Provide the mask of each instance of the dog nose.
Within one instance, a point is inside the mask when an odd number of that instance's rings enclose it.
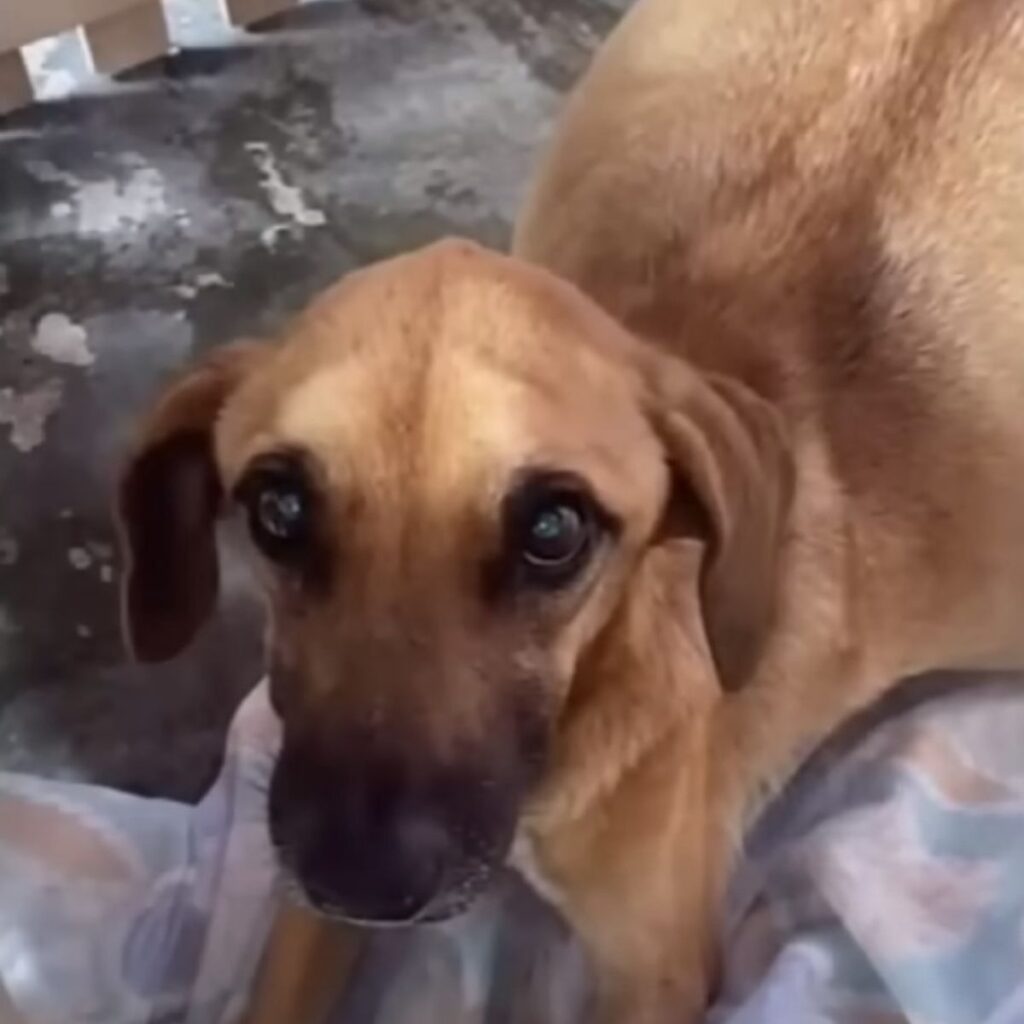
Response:
[[[323,911],[366,923],[398,923],[411,921],[423,914],[443,889],[446,878],[464,855],[440,815],[413,791],[397,785],[383,773],[363,765],[349,776],[296,756],[283,756],[276,770],[270,796],[271,835],[286,868],[290,870],[313,904]]]
[[[424,913],[441,889],[451,845],[443,829],[426,817],[407,812],[391,820],[361,827],[350,819],[326,823],[298,853],[296,874],[314,905],[356,921],[383,923],[411,922]]]

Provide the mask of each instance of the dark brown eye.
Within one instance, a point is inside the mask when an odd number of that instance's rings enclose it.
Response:
[[[286,461],[268,461],[253,466],[238,488],[236,496],[246,510],[249,530],[254,543],[267,558],[282,562],[297,557],[310,543],[312,532],[312,505],[310,488],[301,470]]]
[[[277,544],[290,544],[304,538],[308,531],[308,514],[304,492],[286,485],[272,484],[259,491],[256,497],[253,512],[253,525],[258,533],[264,536],[267,540]]]
[[[502,500],[501,510],[502,532],[500,549],[483,564],[482,583],[485,596],[494,598],[540,591],[554,591],[569,587],[578,580],[616,538],[620,528],[618,519],[601,505],[586,480],[572,472],[531,466],[520,471]]]
[[[523,540],[523,558],[529,565],[545,570],[563,568],[580,557],[588,543],[588,529],[582,510],[574,503],[556,500],[550,504],[539,508],[530,522]]]
[[[522,582],[545,587],[562,587],[572,582],[588,563],[601,533],[601,516],[586,492],[565,482],[561,477],[548,478],[541,477],[530,480],[519,494],[511,537],[519,567],[519,577]]]

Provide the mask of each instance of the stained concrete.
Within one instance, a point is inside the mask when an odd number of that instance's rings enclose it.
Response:
[[[94,780],[143,793],[192,798],[206,785],[218,761],[224,727],[240,696],[258,678],[260,613],[248,582],[230,558],[220,613],[192,652],[158,670],[125,664],[118,625],[118,560],[109,509],[118,463],[135,420],[165,377],[192,357],[231,338],[270,331],[326,283],[359,265],[453,232],[503,246],[528,172],[564,91],[628,0],[346,0],[310,3],[247,34],[224,28],[212,0],[175,0],[171,24],[180,52],[113,83],[86,82],[89,93],[75,91],[84,66],[72,43],[61,39],[36,52],[34,68],[51,101],[0,121],[0,767]]]

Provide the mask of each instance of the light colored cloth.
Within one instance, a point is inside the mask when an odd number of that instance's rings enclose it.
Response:
[[[884,705],[856,723],[810,760],[754,829],[734,885],[725,944],[726,978],[711,1024],[903,1024],[1017,1024],[1024,1021],[1024,680],[1003,678],[963,687],[899,711]]]
[[[724,984],[708,1024],[1013,1024],[1024,1021],[1024,684],[998,681],[956,690],[924,703],[891,702],[846,730],[815,756],[755,826],[732,887],[726,932]],[[29,1024],[227,1024],[241,1013],[275,906],[275,870],[264,827],[265,792],[280,734],[262,685],[245,702],[232,724],[223,771],[207,797],[195,807],[132,797],[99,788],[6,775],[0,784],[0,983]],[[563,941],[545,951],[538,922],[506,895],[445,928],[383,935],[372,946],[336,1024],[418,1024],[579,1019],[580,961]],[[533,966],[511,970],[502,951],[519,915],[519,947],[535,947]],[[510,1001],[533,986],[533,1010],[510,1014]],[[537,960],[548,969],[538,984]]]
[[[207,796],[196,806],[136,797],[103,788],[0,773],[0,981],[10,1001],[31,1024],[135,1024],[165,1022],[216,1024],[236,1018],[244,1002],[275,908],[275,869],[265,827],[265,794],[280,729],[268,703],[265,685],[258,687],[242,706],[231,725],[222,772]]]

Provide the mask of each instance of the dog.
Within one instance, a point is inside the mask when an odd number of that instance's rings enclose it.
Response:
[[[638,0],[575,88],[518,220],[511,257],[451,239],[355,273],[315,300],[273,343],[225,347],[169,387],[146,424],[120,484],[119,511],[128,558],[124,608],[132,647],[141,659],[169,658],[188,644],[217,599],[216,520],[232,508],[247,520],[271,612],[268,672],[285,739],[270,791],[270,829],[284,866],[316,909],[357,924],[409,924],[458,914],[508,860],[562,911],[590,949],[603,1022],[661,1024],[698,1019],[715,990],[717,920],[730,865],[750,815],[834,725],[905,676],[938,667],[1018,667],[1024,664],[1024,412],[1024,6],[999,0]],[[312,944],[353,941],[326,924]]]

